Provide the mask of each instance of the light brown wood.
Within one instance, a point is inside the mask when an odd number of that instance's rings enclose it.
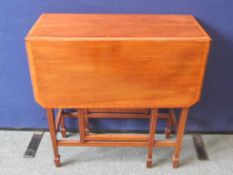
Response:
[[[55,122],[55,130],[57,131],[61,122],[62,114],[62,112],[63,114],[62,109],[58,109]]]
[[[87,117],[90,118],[119,118],[117,119],[124,118],[132,118],[143,119],[148,118],[149,120],[150,116],[151,115],[140,114],[130,113],[124,114],[126,113],[90,113],[92,114],[88,114]]]
[[[177,121],[176,117],[175,112],[173,109],[169,109],[169,113],[171,120],[172,125],[175,127],[177,126]]]
[[[78,118],[78,117],[77,114],[78,116],[77,112],[63,112],[63,116],[73,118]]]
[[[148,148],[147,167],[152,167],[152,155],[154,147],[174,147],[173,164],[174,168],[178,167],[180,151],[189,107],[196,103],[200,98],[210,42],[210,38],[195,19],[190,15],[113,15],[107,14],[103,15],[95,14],[44,14],[38,20],[25,39],[29,65],[35,100],[43,107],[47,109],[48,120],[54,155],[55,166],[60,166],[60,157],[58,151],[58,146],[131,146]],[[150,118],[150,130],[148,135],[129,135],[125,136],[112,134],[104,135],[94,135],[89,133],[88,118],[135,118],[140,119]],[[56,130],[60,124],[63,138],[66,132],[64,117],[78,118],[79,122],[80,141],[74,140],[56,140]],[[180,118],[178,124],[176,141],[155,139],[157,119],[168,119],[165,133],[168,138],[177,124],[174,111],[175,108],[181,108]],[[169,114],[158,114],[158,108],[169,108]],[[62,108],[75,108],[79,112],[64,112]],[[55,124],[53,110],[60,107]]]
[[[65,122],[63,114],[63,110],[62,109],[58,109],[56,117],[55,126],[56,131],[58,131],[59,126],[60,124],[60,130],[63,138],[67,137],[66,136]]]
[[[148,147],[147,162],[147,168],[152,168],[152,164],[153,160],[152,158],[154,143],[156,129],[157,123],[158,113],[158,109],[152,109],[150,121],[149,134],[148,143]]]
[[[180,113],[179,122],[177,130],[176,144],[175,151],[173,157],[173,167],[176,168],[178,167],[179,163],[179,157],[182,143],[184,131],[186,124],[186,122],[188,114],[189,109],[187,108],[183,108]]]
[[[136,111],[131,113],[127,112],[128,113],[122,113],[122,112],[120,109],[118,113],[106,112],[103,110],[100,111],[102,112],[94,112],[86,114],[85,119],[86,121],[86,118],[115,118],[119,119],[122,118],[126,118],[131,119],[129,118],[139,119],[143,119],[150,118],[150,115],[147,113],[142,114],[138,113],[136,113]],[[63,115],[67,117],[77,118],[77,112],[64,112]],[[159,119],[167,119],[169,118],[169,114],[165,113],[159,113],[158,116]],[[133,109],[130,110],[133,111]]]
[[[199,100],[201,87],[205,68],[210,40],[191,16],[179,15],[125,15],[110,15],[109,19],[106,15],[51,15],[47,14],[42,16],[40,20],[26,38],[31,74],[36,101],[45,108],[53,107],[60,108],[129,108],[178,107],[189,107]],[[89,35],[90,30],[94,33],[102,32],[101,28],[103,28],[103,34],[97,34],[98,36]],[[119,25],[126,25],[122,28],[111,28]],[[129,27],[134,25],[141,26],[136,28]],[[88,39],[86,40],[82,39],[85,35]],[[108,33],[106,30],[106,25],[108,25]],[[89,28],[85,20],[90,24]],[[80,21],[76,23],[73,21]],[[112,19],[111,23],[108,22]]]
[[[131,114],[149,114],[149,111],[151,110],[147,109],[135,109],[137,108],[131,109],[123,109],[125,108],[121,109],[122,108],[118,109],[116,108],[112,109],[108,109],[107,107],[107,109],[91,108],[92,109],[88,109],[88,113],[115,113],[120,114],[118,113]]]
[[[51,138],[52,142],[53,149],[54,155],[54,162],[56,166],[56,167],[60,167],[60,156],[58,152],[58,145],[56,137],[56,131],[54,119],[54,111],[51,109],[47,109],[47,114],[48,122],[50,133]]]
[[[147,166],[148,168],[152,167],[152,157],[153,147],[176,147],[178,141],[180,144],[180,139],[175,142],[170,140],[154,140],[155,131],[156,127],[156,118],[158,118],[170,120],[171,114],[165,113],[158,113],[157,114],[158,110],[152,110],[151,116],[150,127],[150,137],[146,134],[91,134],[84,132],[86,128],[85,124],[86,120],[90,114],[88,110],[84,109],[79,110],[78,109],[79,113],[75,112],[68,112],[70,113],[65,112],[60,108],[56,117],[57,125],[59,125],[59,121],[61,118],[61,116],[72,116],[78,118],[81,122],[79,123],[80,133],[80,141],[72,140],[56,140],[56,135],[54,139],[53,132],[53,126],[49,125],[51,133],[51,137],[53,136],[52,142],[55,147],[54,149],[55,155],[55,162],[56,166],[60,166],[60,157],[58,154],[58,149],[55,145],[64,146],[115,146],[113,147],[123,146],[148,147],[148,155]],[[107,111],[101,110],[92,111],[91,115],[100,114],[109,114],[116,118],[117,111]],[[128,118],[132,118],[138,115],[132,108],[131,110],[132,113],[124,113],[124,117]],[[53,116],[53,111],[49,109],[49,116]],[[174,156],[173,158],[173,165],[176,163],[178,166],[178,157],[174,164]],[[122,115],[122,110],[117,114]],[[143,115],[146,117],[149,115],[145,114]],[[172,113],[172,109],[168,112]],[[155,114],[158,116],[155,118]],[[181,132],[181,130],[178,131]],[[144,114],[139,114],[142,115]]]
[[[86,135],[85,140],[90,141],[148,141],[149,137],[148,138],[148,134],[91,134],[87,136]]]
[[[58,145],[61,146],[69,147],[70,146],[88,146],[92,147],[93,146],[98,147],[96,146],[105,147],[146,147],[148,146],[148,142],[146,141],[117,141],[119,142],[106,141],[102,142],[92,141],[81,142],[76,140],[57,140]],[[154,141],[154,147],[175,147],[175,143],[176,144],[174,141],[164,140],[156,140],[158,141]]]
[[[62,114],[60,124],[62,137],[65,138],[66,136],[66,132],[65,123],[65,119],[63,115]]]
[[[136,15],[104,14],[43,14],[39,19],[30,32],[26,38],[31,40],[40,38],[45,39],[55,39],[59,37],[63,39],[90,38],[135,38],[140,38],[159,39],[164,38],[193,39],[194,37],[198,39],[209,39],[209,38],[205,31],[201,29],[199,25],[196,21],[194,17],[190,15],[152,15],[140,14]]]
[[[115,142],[109,141],[99,142],[95,141],[97,142],[91,141],[82,142],[75,140],[59,140],[57,141],[59,146],[94,146],[99,147],[97,146],[104,147],[145,147],[149,144],[146,142],[142,142],[144,141],[138,142],[140,141],[133,141]]]
[[[169,116],[166,124],[165,133],[166,138],[169,138],[171,133],[172,133],[172,130],[173,132],[176,128],[177,123],[175,113],[173,109],[169,109],[169,113],[168,111],[169,115],[168,113]]]
[[[80,142],[84,142],[85,140],[85,123],[84,114],[84,110],[83,109],[79,109],[77,115],[78,113],[78,126],[79,130]]]
[[[176,142],[175,142],[171,140],[155,140],[154,143],[154,147],[176,147]]]

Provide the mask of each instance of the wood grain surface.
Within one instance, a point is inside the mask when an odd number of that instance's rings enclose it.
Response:
[[[133,14],[135,15],[109,14],[43,14],[38,20],[32,29],[28,34],[27,39],[57,39],[55,38],[64,39],[72,39],[79,38],[83,39],[87,38],[91,39],[100,38],[104,39],[123,38],[142,38],[159,39],[163,38],[188,39],[200,39],[209,40],[209,38],[205,31],[202,29],[193,16],[189,15],[141,15]]]
[[[46,108],[158,108],[189,107],[199,100],[207,59],[210,42],[210,38],[208,36],[192,16],[188,15],[109,15],[45,14],[40,18],[26,38],[28,57],[35,98],[38,103]]]

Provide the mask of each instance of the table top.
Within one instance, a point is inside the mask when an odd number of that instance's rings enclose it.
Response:
[[[45,108],[151,108],[155,107],[162,108],[189,107],[196,103],[200,97],[210,43],[210,39],[208,35],[202,28],[192,15],[129,15],[107,14],[43,14],[34,25],[26,38],[26,43],[30,70],[35,98],[38,103]]]
[[[39,39],[43,38],[54,39],[58,38],[69,39],[81,38],[84,39],[104,39],[108,38],[112,39],[123,38],[136,38],[141,39],[145,38],[150,39],[195,39],[208,40],[210,39],[208,35],[202,28],[192,15],[160,15],[138,14],[130,14],[125,15],[115,14],[42,14],[36,23],[27,36],[26,39]]]

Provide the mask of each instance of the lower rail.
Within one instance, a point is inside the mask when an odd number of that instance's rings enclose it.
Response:
[[[95,141],[90,141],[82,142],[74,140],[57,140],[58,147],[59,146],[94,146],[99,147],[97,146],[104,147],[144,147],[148,146],[148,142],[144,141],[115,141],[117,142],[108,141],[102,142],[104,141],[99,142]],[[176,142],[175,141],[165,140],[156,140],[158,141],[154,141],[154,147],[174,147],[176,146]]]

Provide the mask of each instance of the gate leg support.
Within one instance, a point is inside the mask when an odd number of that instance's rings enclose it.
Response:
[[[167,139],[169,138],[173,128],[174,131],[176,128],[177,123],[174,110],[173,109],[169,109],[169,115],[166,126],[165,133],[166,139]]]
[[[152,109],[151,113],[150,124],[149,133],[148,148],[147,162],[146,166],[147,164],[147,168],[152,168],[152,164],[153,160],[152,158],[154,145],[154,139],[156,130],[157,122],[158,113],[158,109]]]
[[[56,136],[56,132],[54,118],[54,113],[53,109],[47,109],[47,114],[48,122],[50,133],[51,138],[52,142],[53,149],[54,155],[54,162],[56,166],[56,167],[60,167],[60,156],[58,152],[58,146]]]
[[[189,109],[187,108],[182,108],[179,119],[178,127],[177,129],[176,144],[175,151],[173,155],[173,168],[178,168],[179,164],[179,157],[182,143],[184,131],[186,123],[188,112]]]
[[[165,129],[165,133],[166,139],[170,138],[171,131],[172,125],[171,117],[170,114],[167,120],[166,128]]]
[[[62,115],[61,118],[60,124],[61,128],[61,133],[63,138],[67,137],[66,136],[65,122],[65,118],[63,114],[60,115]],[[62,112],[63,112],[63,111],[62,110]]]

